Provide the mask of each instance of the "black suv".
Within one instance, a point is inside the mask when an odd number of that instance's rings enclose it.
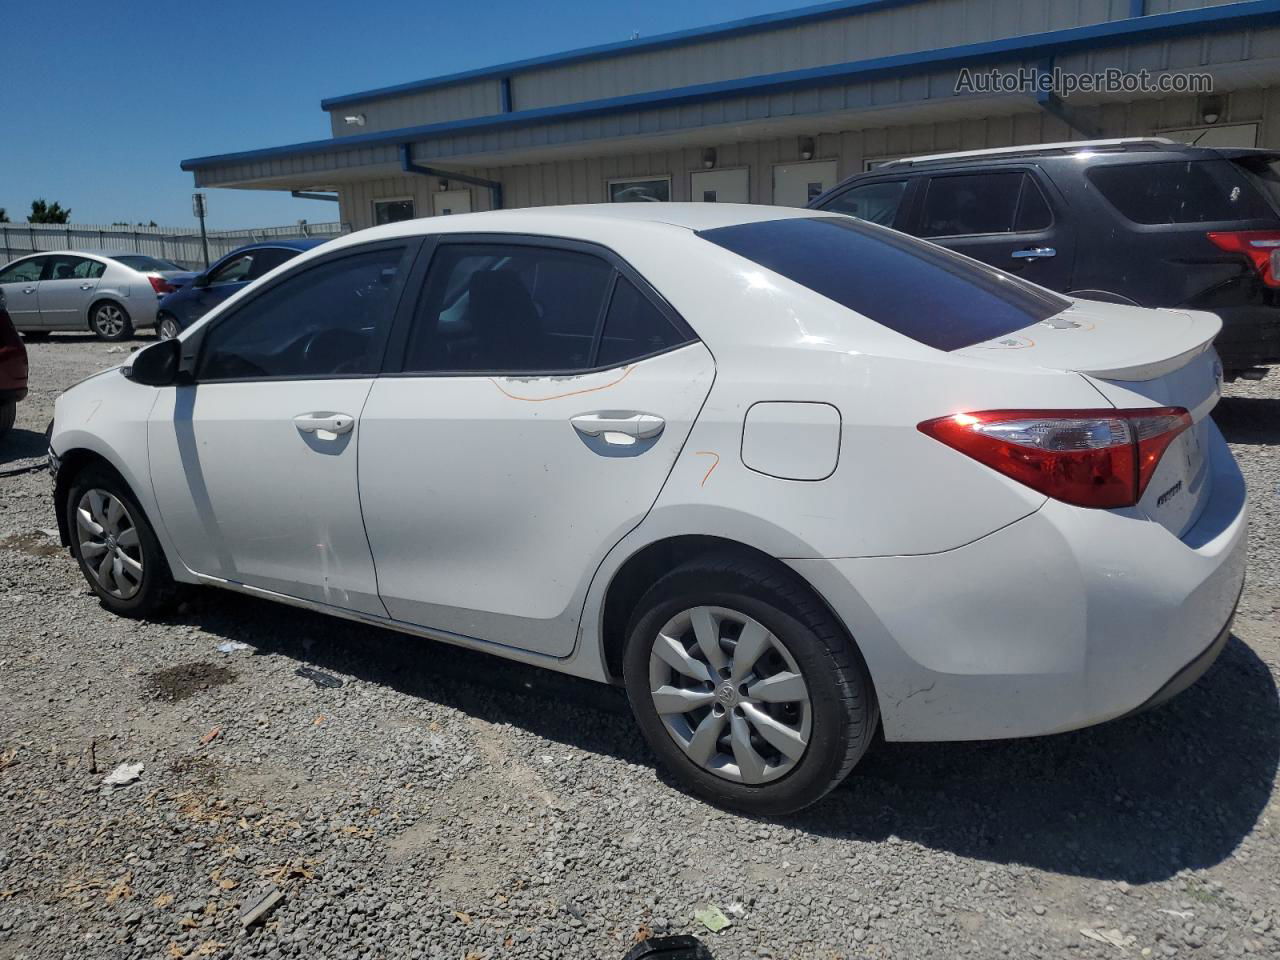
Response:
[[[1218,314],[1225,324],[1216,342],[1226,378],[1263,376],[1263,365],[1280,363],[1280,152],[1255,149],[1202,148],[1156,138],[1098,141],[998,149],[894,161],[850,178],[813,200],[809,207],[849,214],[925,238],[1070,296],[1145,306],[1207,310]]]

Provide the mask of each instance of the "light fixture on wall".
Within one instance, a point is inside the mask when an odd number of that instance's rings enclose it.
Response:
[[[799,141],[799,151],[801,159],[807,161],[813,158],[815,151],[814,139],[810,137],[801,137]]]
[[[439,192],[446,192],[449,188],[449,181],[446,179],[440,179],[438,182],[437,188]]]
[[[1210,125],[1215,124],[1221,118],[1223,111],[1223,104],[1221,99],[1215,97],[1202,100],[1200,106],[1201,118],[1204,123]]]
[[[705,169],[710,169],[715,166],[717,159],[717,153],[715,147],[707,147],[702,152],[702,163]]]
[[[344,116],[344,122],[348,125],[360,126],[363,127],[366,123],[366,116],[362,113],[360,114],[348,115]]]

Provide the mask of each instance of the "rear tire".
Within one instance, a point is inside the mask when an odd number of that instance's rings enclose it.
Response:
[[[143,618],[164,611],[175,601],[178,589],[152,526],[125,482],[115,471],[98,463],[85,468],[71,482],[63,506],[71,542],[71,550],[91,588],[108,610],[121,616]]]
[[[90,313],[90,328],[99,339],[108,342],[118,342],[129,338],[133,333],[131,318],[125,309],[116,303],[103,301],[95,305]]]
[[[161,314],[158,321],[156,330],[158,338],[162,340],[173,339],[177,337],[180,331],[176,318],[169,314]]]
[[[827,609],[798,577],[763,561],[725,554],[695,559],[669,572],[644,594],[632,618],[624,658],[624,683],[640,728],[659,759],[686,790],[716,805],[760,816],[788,814],[816,802],[844,779],[871,743],[880,716],[871,681],[859,652]]]
[[[16,401],[4,402],[0,404],[0,441],[11,430],[15,423],[16,419]]]

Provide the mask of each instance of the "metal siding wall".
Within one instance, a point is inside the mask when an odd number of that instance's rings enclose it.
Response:
[[[330,112],[332,136],[339,137],[470,117],[494,115],[501,112],[501,93],[498,77],[480,81],[399,96],[371,100],[367,102],[341,106]],[[364,126],[347,125],[342,117],[362,113],[367,118]]]

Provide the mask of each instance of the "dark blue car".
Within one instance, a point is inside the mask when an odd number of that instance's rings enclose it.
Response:
[[[219,259],[206,271],[162,300],[158,308],[156,328],[162,340],[175,337],[210,310],[242,289],[248,284],[301,253],[325,242],[324,238],[299,238],[266,241],[243,246]]]

